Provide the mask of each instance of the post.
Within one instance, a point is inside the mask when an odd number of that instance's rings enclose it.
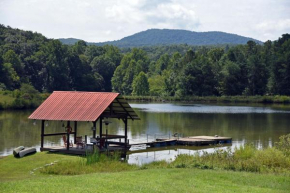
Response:
[[[127,116],[124,121],[125,125],[125,148],[127,148]]]
[[[66,146],[67,150],[69,150],[70,140],[70,135],[69,131],[70,129],[69,130],[70,126],[70,121],[67,121],[67,148]]]
[[[102,118],[101,116],[99,120],[100,122],[100,138],[102,138]]]
[[[42,151],[44,144],[44,126],[45,120],[42,120],[41,127],[41,146],[40,150]]]
[[[107,150],[108,148],[108,129],[106,129],[106,135],[105,146]]]
[[[93,138],[96,138],[96,121],[94,121],[93,124],[93,129],[94,127],[93,134]]]
[[[74,144],[76,144],[77,128],[77,121],[75,121],[74,124],[74,132],[75,130],[74,139]]]

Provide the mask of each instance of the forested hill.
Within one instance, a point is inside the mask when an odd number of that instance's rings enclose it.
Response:
[[[219,46],[202,46],[176,45],[147,47],[128,49],[122,53],[120,48],[112,45],[97,46],[93,45],[88,45],[83,41],[79,41],[72,45],[64,45],[58,40],[49,39],[39,34],[0,25],[0,92],[12,91],[19,99],[16,105],[20,108],[34,100],[31,95],[23,91],[36,92],[51,92],[57,90],[64,90],[117,92],[123,95],[174,97],[181,99],[188,96],[231,96],[242,95],[246,96],[267,95],[290,95],[290,34],[284,34],[275,41],[268,41],[261,45],[249,40],[245,45]],[[20,96],[19,91],[25,94]]]
[[[197,45],[197,46],[204,45],[218,45],[231,44],[235,45],[240,44],[246,44],[250,40],[262,45],[261,41],[250,38],[228,33],[220,32],[196,32],[184,30],[159,29],[149,29],[121,39],[122,40],[104,42],[100,43],[87,43],[90,44],[100,45],[99,46],[108,44],[113,45],[119,47],[139,47],[146,46],[169,45],[175,45],[180,44]],[[59,39],[62,43],[67,44],[73,44],[80,40],[78,39],[69,38],[67,39]]]

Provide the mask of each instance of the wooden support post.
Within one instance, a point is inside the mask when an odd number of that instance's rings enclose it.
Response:
[[[70,140],[70,132],[69,134],[70,130],[69,132],[70,129],[67,129],[67,148],[66,146],[67,150],[69,150]],[[70,128],[70,121],[67,121],[67,128]]]
[[[106,135],[105,146],[107,150],[108,148],[108,139],[107,141],[108,137],[108,129],[106,129]]]
[[[40,149],[42,152],[42,148],[44,147],[44,126],[45,120],[42,120],[41,127],[41,149]]]
[[[124,121],[125,125],[125,148],[127,148],[127,116]]]
[[[93,134],[93,138],[96,138],[96,121],[94,121],[93,124],[93,129],[94,127]]]
[[[77,121],[75,121],[74,124],[74,132],[75,130],[74,137],[74,144],[76,144],[77,130]]]
[[[102,138],[102,118],[100,117],[99,121],[100,119],[100,138]]]

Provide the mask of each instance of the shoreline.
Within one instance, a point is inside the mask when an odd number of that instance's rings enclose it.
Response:
[[[126,100],[131,101],[137,101],[158,102],[175,102],[173,101],[180,102],[198,102],[219,103],[251,103],[270,104],[290,104],[290,96],[207,96],[203,97],[197,96],[178,97],[169,97],[149,96],[123,96]]]

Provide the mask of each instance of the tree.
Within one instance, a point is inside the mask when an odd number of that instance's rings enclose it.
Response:
[[[143,50],[135,48],[129,53],[128,53],[122,58],[121,63],[116,69],[112,78],[112,84],[113,90],[119,92],[123,94],[127,94],[127,95],[131,94],[133,89],[132,86],[133,81],[136,75],[137,76],[142,70],[144,73],[148,72],[148,67],[149,60],[146,54]]]
[[[248,58],[248,81],[247,92],[249,92],[245,94],[256,95],[263,95],[266,93],[267,89],[267,82],[269,77],[268,75],[268,71],[265,64],[262,62],[258,55],[258,53],[254,55],[253,55]]]
[[[91,62],[95,57],[105,54],[105,50],[104,47],[92,45],[88,46],[86,48],[85,54],[84,52],[85,55],[88,59],[88,63],[92,63]]]
[[[3,55],[4,63],[8,63],[12,64],[12,66],[18,75],[21,76],[23,75],[23,65],[21,63],[20,59],[16,53],[12,50],[9,50]]]
[[[112,90],[111,81],[112,78],[116,67],[114,63],[112,62],[110,58],[104,55],[102,55],[94,58],[90,65],[92,66],[93,72],[96,72],[102,76],[104,81],[104,87],[105,91],[110,91]]]
[[[17,89],[20,87],[20,79],[16,72],[10,63],[6,63],[2,64],[0,62],[0,83],[3,83],[8,90],[12,90]]]
[[[170,58],[168,54],[165,54],[163,55],[157,60],[156,65],[156,73],[160,75],[161,75],[163,70],[167,69],[168,65],[169,67]]]
[[[76,42],[74,46],[73,47],[74,53],[75,51],[78,55],[83,54],[84,54],[85,51],[87,46],[86,42],[82,40],[79,40],[81,41]]]
[[[58,40],[53,40],[48,43],[42,47],[42,51],[45,53],[47,74],[46,84],[46,88],[48,92],[50,92],[56,90],[70,90],[71,88],[71,81],[69,75],[70,74],[69,69],[68,60],[67,62],[68,56],[68,50],[67,46],[62,45],[60,41]]]
[[[221,94],[223,95],[227,95],[231,96],[236,95],[242,95],[242,94],[244,90],[244,86],[243,86],[241,81],[240,80],[241,73],[239,65],[231,61],[227,60],[223,67],[221,74]]]
[[[273,72],[273,90],[275,94],[286,95],[290,95],[290,86],[289,88],[290,82],[290,35],[288,34],[283,34],[281,39],[280,37],[274,44],[275,48],[276,61],[273,67],[272,74]]]
[[[133,82],[133,93],[131,94],[139,96],[144,96],[148,95],[149,91],[149,85],[148,80],[144,72],[142,72],[144,71],[140,72],[138,76],[137,75]]]

